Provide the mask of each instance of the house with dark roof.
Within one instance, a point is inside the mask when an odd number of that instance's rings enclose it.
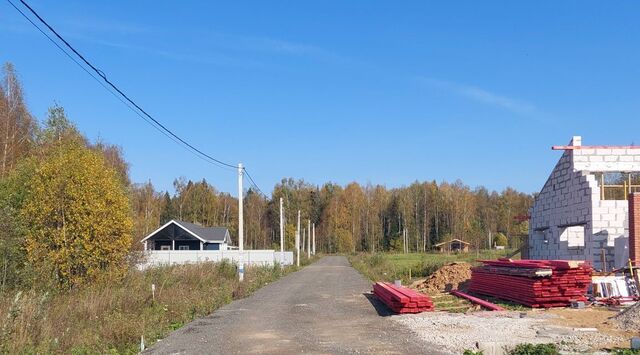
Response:
[[[171,220],[150,234],[141,241],[144,245],[144,250],[149,251],[163,251],[178,250],[183,251],[196,250],[200,251],[207,250],[221,251],[228,250],[231,244],[231,240],[229,230],[223,227],[205,227],[192,223],[176,220]]]

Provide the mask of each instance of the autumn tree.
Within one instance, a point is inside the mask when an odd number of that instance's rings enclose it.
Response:
[[[28,194],[21,212],[22,217],[28,220],[25,245],[28,262],[43,275],[52,275],[60,286],[69,287],[82,284],[92,280],[121,277],[126,269],[126,257],[132,241],[132,223],[128,197],[117,173],[107,165],[102,155],[75,142],[63,142],[51,148],[39,163],[35,172],[27,183]]]
[[[18,79],[18,76],[14,67],[11,63],[6,63],[2,69],[3,78],[0,83],[0,176],[6,176],[15,166],[20,159],[27,156],[33,148],[37,124],[28,111],[24,99],[22,86]]]
[[[159,226],[161,222],[161,215],[164,201],[162,194],[156,192],[152,183],[149,181],[145,184],[134,184],[131,189],[131,199],[133,207],[134,219],[134,240],[138,241],[145,237]],[[134,249],[141,246],[140,243],[134,243]]]

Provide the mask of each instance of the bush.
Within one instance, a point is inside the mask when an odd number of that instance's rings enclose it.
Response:
[[[120,280],[126,273],[126,257],[132,241],[131,231],[133,227],[128,198],[124,187],[114,170],[109,168],[101,155],[81,145],[69,143],[56,147],[46,154],[27,183],[27,196],[21,210],[22,219],[29,222],[26,234],[25,246],[28,262],[45,277],[54,278],[59,285],[66,288],[97,280]]]
[[[509,355],[560,355],[556,345],[551,343],[547,344],[535,344],[525,343],[518,345],[513,349],[508,352]]]
[[[493,239],[495,247],[496,246],[507,246],[508,242],[508,240],[506,236],[502,233],[497,233]]]

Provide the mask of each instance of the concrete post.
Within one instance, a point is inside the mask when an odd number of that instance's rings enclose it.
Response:
[[[298,212],[297,222],[296,241],[295,240],[296,247],[296,254],[297,260],[295,265],[300,266],[300,220],[301,214],[300,216],[301,211],[299,209]]]
[[[311,255],[311,222],[312,221],[308,220],[308,224],[307,241],[307,255],[309,259]]]
[[[238,265],[239,269],[239,280],[243,282],[244,275],[243,250],[243,186],[243,167],[242,163],[238,163],[238,217],[239,221],[238,232],[238,247],[240,252],[239,255]]]
[[[280,245],[281,259],[281,263],[283,263],[284,259],[284,234],[283,213],[283,198],[281,197],[279,201],[280,201]]]

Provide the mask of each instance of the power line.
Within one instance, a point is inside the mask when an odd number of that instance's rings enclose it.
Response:
[[[62,42],[90,68],[109,86],[118,93],[121,97],[138,110],[137,114],[140,116],[140,113],[153,122],[153,126],[167,135],[171,136],[173,140],[179,142],[187,147],[202,158],[206,158],[209,162],[217,165],[236,169],[236,166],[225,162],[215,158],[197,148],[179,136],[169,129],[147,112],[127,95],[117,86],[109,80],[104,72],[96,67],[90,62],[70,44],[50,25],[28,4],[23,0],[19,1],[45,26]],[[68,53],[23,13],[11,0],[7,0],[10,4],[26,18],[33,25],[69,57],[82,67],[84,71],[89,73],[95,80],[99,80],[95,76],[90,73]],[[127,104],[128,107],[133,110],[133,108]],[[145,121],[151,124],[146,118]],[[108,90],[114,95],[116,94]]]
[[[138,116],[159,132],[187,150],[191,152],[188,148],[183,145],[177,140],[166,132],[161,129],[138,111],[120,96],[118,95],[103,82],[88,70],[43,30],[35,23],[21,10],[14,4],[8,0],[9,4],[17,11],[53,44],[81,69],[97,82],[101,86],[113,96]],[[205,162],[212,163],[212,162],[201,156],[196,154],[197,157],[204,160]],[[219,166],[225,168],[227,166]]]
[[[262,191],[255,182],[249,173],[246,168],[243,168],[245,173],[254,187],[256,188],[258,192],[266,197],[267,195],[263,192]]]

